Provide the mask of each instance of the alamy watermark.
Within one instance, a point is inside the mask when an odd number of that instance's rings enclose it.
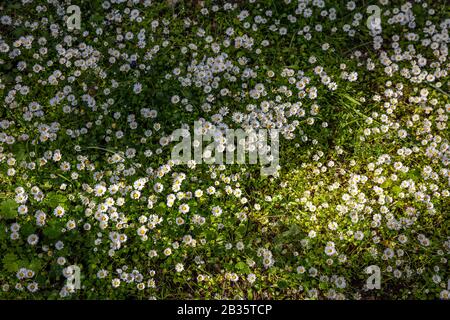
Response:
[[[368,266],[365,270],[366,273],[371,275],[366,281],[366,285],[369,290],[378,289],[382,288],[381,287],[381,271],[379,267],[375,265],[370,265],[372,266]]]
[[[370,5],[367,9],[367,13],[371,14],[368,18],[366,24],[368,29],[372,31],[374,35],[380,34],[382,30],[381,21],[381,9],[376,5]]]
[[[80,30],[81,28],[81,11],[79,6],[75,5],[71,5],[66,9],[67,14],[70,14],[66,21],[67,27],[70,31],[75,29]]]
[[[74,292],[75,290],[79,290],[81,287],[81,279],[80,275],[81,275],[80,267],[76,265],[70,265],[64,270],[64,274],[66,277],[66,287],[70,292]]]
[[[212,125],[205,125],[199,121],[194,122],[194,129],[193,134],[186,128],[176,129],[171,136],[171,141],[181,141],[173,147],[171,154],[171,159],[177,164],[186,164],[190,166],[203,163],[210,164],[258,164],[258,159],[261,166],[261,175],[266,176],[276,175],[279,169],[279,131],[276,129],[249,129],[245,130],[241,129],[220,129]],[[267,143],[270,139],[270,145]]]

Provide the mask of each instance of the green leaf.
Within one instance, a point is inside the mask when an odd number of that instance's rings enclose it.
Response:
[[[247,228],[245,224],[241,224],[236,230],[236,233],[242,237],[245,235]]]
[[[7,238],[7,234],[5,230],[5,225],[4,225],[0,223],[0,242],[1,242]]]
[[[50,225],[46,228],[45,228],[43,232],[45,236],[49,237],[51,239],[55,239],[59,237],[61,233],[60,227],[56,226],[58,225],[52,224],[54,225]]]
[[[52,185],[51,184],[48,180],[46,180],[43,186],[43,189],[46,190],[47,190],[51,189]]]
[[[361,104],[358,100],[355,99],[351,96],[347,94],[343,94],[342,96],[349,100],[354,104],[358,105],[362,105]]]
[[[287,231],[286,236],[288,236],[292,237],[296,236],[301,233],[301,229],[300,228],[297,224],[292,224],[289,230]]]
[[[5,219],[13,219],[17,216],[18,212],[17,213],[18,204],[12,199],[7,199],[9,200],[4,200],[0,205],[0,217],[4,218]]]
[[[215,231],[213,230],[208,230],[206,233],[206,240],[209,241],[217,239],[217,235]]]
[[[248,274],[250,273],[250,269],[246,263],[241,261],[239,262],[235,265],[236,269],[243,273]]]
[[[284,289],[288,287],[288,284],[286,280],[279,280],[277,284],[280,289]]]
[[[19,162],[25,159],[26,157],[26,147],[22,144],[18,144],[13,148],[15,159]]]
[[[21,7],[20,3],[11,3],[8,5],[8,9],[21,9]]]
[[[30,269],[36,272],[40,270],[42,266],[42,262],[38,259],[33,259],[29,265],[29,269]]]
[[[166,203],[160,202],[158,206],[155,207],[155,211],[159,213],[161,213],[165,212],[166,205],[164,204]]]
[[[8,272],[17,272],[19,268],[18,261],[18,257],[13,253],[7,253],[3,258],[2,260],[4,269]]]
[[[57,192],[49,192],[45,198],[45,203],[51,207],[56,207],[60,205],[64,207],[65,207],[65,203],[67,202],[67,198],[64,195],[56,193]]]
[[[397,195],[401,192],[402,192],[402,188],[399,186],[396,186],[392,187],[392,192]]]
[[[30,224],[28,224],[24,225],[21,229],[21,232],[25,235],[27,236],[34,233],[36,229],[34,225]]]

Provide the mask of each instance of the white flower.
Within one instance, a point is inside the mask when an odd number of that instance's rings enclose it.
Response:
[[[38,243],[39,239],[39,238],[36,234],[32,234],[28,236],[27,241],[30,245],[36,245]]]
[[[133,89],[134,93],[139,94],[142,90],[142,84],[140,83],[135,83],[133,87]]]
[[[189,212],[190,208],[188,204],[183,204],[179,206],[179,211],[184,214]]]
[[[336,253],[336,251],[334,247],[332,246],[326,246],[325,249],[325,253],[329,256],[335,255]]]
[[[219,217],[222,213],[222,209],[218,206],[216,206],[212,208],[212,213],[215,217]]]
[[[184,265],[181,263],[177,263],[175,267],[175,270],[178,272],[182,272],[184,269]]]
[[[65,213],[65,209],[61,206],[57,206],[54,210],[54,212],[53,212],[55,216],[61,218]]]
[[[346,286],[346,282],[345,278],[341,277],[338,277],[335,281],[336,286],[341,289],[345,288]]]

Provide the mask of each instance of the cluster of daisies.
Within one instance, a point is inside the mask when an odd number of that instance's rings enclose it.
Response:
[[[450,212],[449,71],[448,48],[450,22],[444,1],[373,1],[379,10],[379,28],[371,28],[374,17],[362,3],[353,1],[289,0],[196,1],[104,0],[85,2],[53,0],[25,0],[0,3],[0,298],[109,298],[162,299],[166,298],[261,299],[449,299]],[[280,165],[271,177],[261,177],[259,164],[218,164],[192,159],[183,165],[171,158],[177,128],[191,133],[199,123],[196,134],[211,135],[231,129],[272,129],[280,133]],[[68,6],[79,4],[81,29],[68,29]],[[236,149],[235,143],[215,135],[219,151]],[[378,266],[380,289],[373,289],[368,266]],[[250,152],[252,141],[238,141]],[[205,161],[213,159],[211,150],[202,155]],[[204,142],[193,140],[193,149]]]

